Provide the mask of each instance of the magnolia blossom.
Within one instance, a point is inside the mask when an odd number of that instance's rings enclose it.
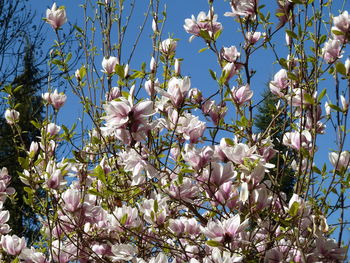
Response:
[[[340,156],[338,153],[334,152],[329,153],[329,159],[332,165],[338,170],[347,169],[350,165],[350,154],[348,151],[344,151],[340,153]]]
[[[69,188],[62,194],[62,199],[64,203],[63,206],[66,211],[71,212],[75,212],[79,209],[80,209],[82,205],[81,201],[82,195],[80,191],[81,190]]]
[[[191,143],[196,143],[203,134],[206,128],[206,123],[199,120],[199,118],[189,113],[187,113],[183,115],[185,116],[181,116],[178,121],[178,125],[177,132],[181,134],[182,134],[185,139],[190,140]]]
[[[282,69],[276,73],[274,77],[274,80],[270,82],[269,86],[272,93],[280,97],[283,97],[284,95],[281,91],[287,88],[289,84],[289,80],[287,75],[287,71],[284,69]]]
[[[15,125],[14,124],[19,121],[19,119],[20,113],[17,111],[13,109],[7,109],[5,112],[5,118],[7,123],[11,125]]]
[[[250,100],[253,96],[253,91],[250,90],[250,85],[248,84],[244,85],[239,88],[233,87],[231,91],[232,96],[233,100],[237,105],[241,105]]]
[[[215,33],[222,29],[222,27],[221,23],[217,22],[217,15],[212,15],[211,11],[210,10],[206,16],[205,12],[200,12],[197,17],[197,19],[192,15],[191,19],[185,19],[185,23],[184,28],[185,29],[187,33],[193,34],[195,36],[200,36],[201,31],[203,31],[207,32],[211,35],[215,35]]]
[[[233,16],[231,17],[238,16],[255,16],[256,8],[257,8],[258,0],[231,0],[230,4],[231,6],[232,12],[227,12],[223,15],[228,16]]]
[[[283,140],[283,144],[292,148],[299,151],[301,148],[310,149],[311,149],[312,145],[312,137],[309,131],[305,130],[304,130],[301,132],[296,131],[292,132],[288,132],[284,134]]]
[[[346,71],[346,75],[348,75],[349,77],[350,73],[350,59],[348,58],[347,58],[344,64]]]
[[[213,100],[207,100],[202,106],[202,110],[205,115],[209,115],[211,118],[214,124],[217,125],[220,121],[225,116],[227,111],[227,107],[223,105],[216,105],[215,101]]]
[[[46,22],[50,24],[54,30],[59,29],[63,24],[67,22],[66,13],[64,6],[58,7],[58,9],[55,2],[50,9],[47,9],[46,14]]]
[[[51,99],[51,103],[53,107],[57,110],[61,108],[64,104],[67,98],[67,96],[66,95],[62,93],[58,93],[57,90],[58,89],[55,89],[54,93],[50,94]]]
[[[134,139],[141,140],[143,132],[149,129],[147,122],[146,117],[153,115],[155,112],[153,109],[153,102],[149,101],[144,101],[137,103],[139,104],[134,105],[129,101],[124,98],[120,98],[120,101],[116,101],[114,100],[109,102],[103,106],[106,112],[106,116],[102,117],[102,119],[106,120],[106,126],[101,129],[108,135],[113,135],[113,134],[123,141],[130,142],[130,136],[135,136]],[[129,127],[131,129],[125,129]],[[132,120],[132,122],[128,121]]]
[[[333,38],[346,42],[347,42],[347,38],[349,37],[350,31],[350,16],[348,12],[349,11],[344,11],[343,13],[338,16],[334,17],[333,20],[334,25],[332,28],[332,32]]]
[[[160,89],[160,84],[158,79],[154,80],[147,80],[144,85],[144,87],[148,95],[152,97],[153,96],[155,95],[157,89]]]
[[[210,239],[216,241],[224,243],[229,243],[234,241],[237,237],[239,233],[245,229],[248,225],[248,220],[245,220],[245,221],[241,223],[240,217],[238,214],[234,216],[220,221],[216,220],[214,221],[212,220],[207,223],[206,227],[201,227],[201,230],[204,235]]]
[[[24,237],[20,238],[18,236],[14,235],[10,236],[11,235],[6,235],[1,237],[1,246],[3,250],[7,253],[11,255],[18,256],[25,247],[26,246],[26,242]]]
[[[240,56],[240,54],[235,46],[230,46],[232,47],[223,47],[220,52],[221,58],[225,59],[226,61],[234,63]]]
[[[52,136],[57,135],[61,129],[62,128],[54,123],[49,123],[47,126],[46,132]]]
[[[196,171],[206,166],[212,158],[214,152],[212,147],[208,146],[206,146],[201,149],[197,149],[187,144],[186,143],[183,155],[184,160],[188,162],[192,168],[193,167]]]
[[[169,56],[173,55],[175,52],[177,45],[177,44],[176,40],[172,39],[173,38],[168,38],[160,43],[160,50],[164,55]]]
[[[233,76],[237,74],[239,70],[242,66],[243,65],[235,63],[231,62],[228,62],[223,68],[223,74],[227,75],[226,76],[226,82],[228,82]]]
[[[107,101],[111,101],[120,97],[121,97],[121,91],[119,87],[112,87],[112,89],[108,92],[106,93],[105,97]]]
[[[256,43],[260,39],[261,35],[261,32],[247,32],[246,35],[246,39],[248,43],[252,45]]]
[[[338,40],[333,40],[331,39],[327,42],[326,42],[322,50],[323,57],[326,61],[328,63],[332,63],[337,60],[337,59],[342,57],[341,52],[341,42]]]
[[[174,68],[175,75],[177,75],[177,76],[181,74],[181,65],[179,59],[175,59]]]
[[[114,260],[114,262],[124,261],[128,261],[134,258],[137,252],[137,248],[128,244],[120,244],[116,245],[113,245],[111,249],[113,256],[110,257]]]
[[[109,75],[115,72],[115,68],[118,63],[119,65],[119,61],[117,57],[111,56],[108,58],[103,57],[102,66],[103,70],[101,71]]]
[[[167,92],[162,91],[164,90],[158,89],[158,92],[163,96],[169,98],[175,107],[180,107],[184,101],[190,88],[191,83],[189,78],[187,77],[186,77],[182,79],[173,77],[174,78],[169,79]]]

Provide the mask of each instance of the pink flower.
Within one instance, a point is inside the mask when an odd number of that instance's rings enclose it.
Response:
[[[337,60],[337,59],[342,57],[341,52],[341,42],[338,40],[333,40],[331,39],[327,42],[326,42],[322,50],[323,57],[326,62],[328,63],[332,63]]]
[[[209,221],[206,227],[201,227],[201,230],[204,235],[208,238],[212,240],[224,243],[231,242],[232,242],[236,239],[238,234],[244,230],[247,227],[248,223],[248,219],[241,223],[240,218],[240,217],[237,213],[237,215],[221,221],[215,220],[217,221]]]
[[[9,125],[13,125],[19,121],[19,119],[20,113],[17,111],[13,109],[7,109],[5,112],[5,117],[6,121]]]
[[[119,61],[117,57],[111,56],[109,58],[105,58],[104,56],[102,63],[102,68],[104,69],[101,71],[107,74],[110,75],[115,72],[115,68],[118,63],[119,65]]]
[[[312,147],[312,137],[309,131],[305,130],[301,132],[301,133],[297,131],[293,132],[289,132],[284,134],[283,140],[283,144],[292,148],[298,151],[302,148],[309,149]]]
[[[221,50],[220,54],[222,58],[229,62],[230,62],[234,63],[240,56],[240,54],[235,46],[230,46],[232,47],[223,47]]]
[[[66,95],[62,93],[58,93],[56,88],[54,92],[55,93],[50,94],[50,98],[52,106],[57,110],[61,108],[64,104],[67,98],[67,96]]]
[[[347,42],[347,37],[349,37],[350,31],[350,16],[348,12],[349,11],[345,11],[341,14],[333,18],[334,27],[332,27],[332,34],[334,39],[337,39],[343,42]]]
[[[160,46],[160,50],[164,55],[169,56],[174,55],[177,46],[177,42],[174,39],[170,38],[167,39],[161,42]]]
[[[339,155],[338,153],[334,152],[329,153],[329,159],[332,165],[338,170],[346,169],[349,167],[350,163],[350,154],[348,151],[344,151]]]
[[[137,208],[133,208],[129,206],[121,206],[123,207],[118,207],[114,210],[113,214],[116,218],[118,220],[119,224],[127,228],[134,228],[138,227],[141,223],[140,219],[138,215],[138,211]]]
[[[338,262],[343,261],[346,257],[346,248],[344,247],[339,248],[335,240],[331,239],[325,239],[324,237],[320,237],[316,239],[316,254],[320,260],[321,258],[323,263],[324,262]]]
[[[247,85],[242,86],[239,88],[238,89],[234,87],[233,88],[231,91],[232,97],[234,101],[237,105],[241,105],[248,101],[252,98],[253,94],[253,91],[250,90],[250,88],[249,84],[245,84]]]
[[[26,242],[24,237],[20,238],[18,236],[14,235],[10,236],[11,235],[1,236],[1,246],[4,251],[9,254],[14,256],[18,256],[21,252],[26,246]]]
[[[223,72],[226,76],[226,82],[227,82],[235,75],[236,75],[241,67],[241,65],[240,64],[236,64],[232,62],[229,62],[224,66],[222,70]]]
[[[67,22],[66,13],[65,8],[62,6],[58,8],[57,9],[56,3],[54,3],[51,9],[47,9],[46,14],[46,22],[50,24],[54,30],[59,29],[63,24]]]
[[[247,32],[246,35],[247,42],[252,45],[259,41],[259,40],[261,36],[261,32]]]
[[[193,169],[198,170],[199,170],[203,168],[209,163],[213,156],[214,151],[213,151],[212,147],[208,146],[206,146],[201,149],[197,149],[187,144],[186,143],[183,155],[184,160],[188,162]]]
[[[107,101],[111,101],[120,97],[121,95],[121,91],[119,87],[112,87],[112,89],[108,92],[107,92],[105,96]]]
[[[200,90],[196,88],[193,88],[189,90],[188,95],[188,96],[193,104],[200,104],[202,102],[203,98],[202,94]]]
[[[190,143],[194,143],[198,142],[199,138],[201,138],[206,128],[206,126],[205,122],[200,121],[199,118],[189,113],[185,113],[184,116],[179,117],[177,132],[183,135],[183,136],[186,140],[190,140]]]
[[[274,75],[274,80],[270,82],[269,86],[272,93],[280,97],[283,97],[284,95],[281,91],[287,88],[289,84],[289,80],[287,75],[287,71],[284,69],[282,69]]]
[[[158,79],[154,80],[147,80],[144,85],[144,87],[148,95],[152,97],[153,96],[155,95],[156,92],[157,91],[155,90],[160,88],[160,84],[158,80]]]
[[[234,179],[237,175],[237,174],[233,169],[233,167],[229,164],[222,165],[218,163],[214,162],[212,162],[210,166],[211,170],[207,169],[203,172],[203,177],[198,180],[204,181],[208,181],[209,179],[210,184],[214,185],[218,187],[227,182]],[[215,190],[214,188],[213,191]]]
[[[257,8],[258,0],[231,0],[230,6],[231,5],[232,12],[227,12],[223,15],[228,16],[233,16],[231,17],[238,16],[255,16],[256,8]]]
[[[64,203],[63,206],[64,209],[69,212],[74,212],[78,211],[81,207],[82,205],[81,201],[82,197],[80,190],[76,189],[68,188],[62,195],[62,199]]]
[[[227,110],[227,108],[226,106],[216,105],[215,101],[213,100],[207,100],[202,106],[202,110],[205,115],[209,115],[215,125],[218,125],[220,120],[223,119],[226,114]]]
[[[113,245],[111,248],[111,250],[114,256],[110,256],[113,260],[113,262],[129,261],[135,257],[137,252],[137,248],[128,244],[116,244],[118,245]]]
[[[187,76],[183,79],[172,77],[169,81],[168,86],[167,93],[161,94],[169,98],[175,107],[180,107],[186,97],[191,85],[190,80]]]
[[[48,133],[52,136],[57,135],[61,129],[62,128],[54,123],[49,123],[47,126],[47,133]]]
[[[177,235],[181,235],[186,234],[193,236],[198,235],[200,232],[200,230],[196,219],[194,218],[190,218],[190,219],[183,217],[178,218],[180,219],[170,219],[169,222],[169,229],[174,233]]]
[[[199,36],[201,31],[210,32],[211,35],[213,35],[217,32],[222,29],[222,27],[221,23],[217,22],[217,15],[212,15],[210,10],[206,16],[205,12],[200,12],[197,17],[197,19],[192,15],[191,19],[185,19],[185,23],[184,28],[186,31],[188,33],[198,37]]]
[[[223,150],[223,151],[229,160],[230,160],[237,164],[243,164],[245,158],[249,158],[253,157],[253,153],[255,152],[256,148],[257,147],[251,147],[251,148],[247,145],[242,143],[238,143],[240,144],[237,144],[233,147],[225,147]]]

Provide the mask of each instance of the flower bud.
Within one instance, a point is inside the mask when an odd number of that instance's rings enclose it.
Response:
[[[348,106],[348,102],[347,102],[345,97],[342,95],[341,94],[340,98],[343,110],[344,111],[346,111],[347,110],[349,105]]]
[[[5,118],[8,124],[12,125],[19,121],[19,116],[20,116],[19,112],[13,109],[7,109],[5,112]]]
[[[111,56],[108,58],[103,57],[102,66],[103,70],[101,71],[109,75],[115,72],[115,68],[118,63],[119,65],[119,61],[118,58]]]
[[[157,25],[156,18],[155,16],[152,21],[152,29],[155,34],[158,30],[157,27],[158,29]]]
[[[75,76],[78,81],[80,82],[81,80],[80,71],[78,68],[75,72]]]
[[[330,116],[331,110],[331,109],[328,102],[326,100],[325,104],[324,108],[325,106],[326,115],[329,116]]]
[[[124,78],[127,78],[129,75],[129,66],[127,63],[124,69]]]
[[[175,59],[174,69],[175,73],[176,76],[177,74],[177,76],[181,74],[181,70],[180,61],[177,59]]]
[[[151,72],[155,72],[157,65],[155,60],[154,57],[152,57],[150,63],[150,68]]]
[[[63,24],[67,22],[66,13],[64,6],[57,8],[56,3],[54,3],[51,9],[47,9],[46,14],[46,22],[50,24],[52,27],[52,28],[56,30],[60,28]]]
[[[346,75],[348,75],[349,77],[350,73],[350,60],[348,57],[345,62]]]

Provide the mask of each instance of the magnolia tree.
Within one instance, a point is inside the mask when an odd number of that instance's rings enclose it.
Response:
[[[25,201],[32,206],[42,224],[42,239],[33,244],[26,244],[25,238],[12,235],[7,222],[10,216],[8,211],[0,211],[1,251],[4,262],[124,262],[151,263],[182,262],[198,263],[261,262],[341,262],[346,259],[349,236],[347,225],[350,152],[346,143],[350,88],[350,62],[345,56],[350,38],[350,15],[344,10],[330,14],[331,2],[307,0],[279,0],[276,17],[267,11],[272,8],[254,0],[209,1],[208,9],[184,21],[184,29],[193,41],[202,41],[205,49],[215,55],[220,71],[207,73],[216,82],[216,89],[210,91],[191,88],[196,80],[182,75],[180,63],[190,63],[185,59],[176,59],[177,39],[162,37],[166,14],[157,0],[150,0],[145,18],[138,32],[136,41],[128,52],[122,48],[136,1],[131,1],[131,8],[125,8],[126,1],[107,0],[96,4],[88,1],[81,6],[84,17],[82,26],[76,25],[76,38],[85,56],[75,74],[68,71],[71,54],[62,47],[61,36],[67,21],[65,8],[54,5],[47,12],[46,20],[56,34],[49,64],[65,73],[64,81],[71,86],[70,95],[79,98],[87,122],[80,131],[76,127],[68,128],[60,111],[68,96],[50,88],[42,97],[46,105],[47,116],[42,123],[33,122],[41,131],[41,136],[18,158],[24,171],[19,175],[26,186]],[[277,112],[264,132],[257,134],[254,128],[255,107],[263,100],[252,83],[256,70],[269,75],[263,68],[256,69],[251,61],[260,48],[276,57],[278,68],[269,84],[272,96],[278,97]],[[150,64],[135,65],[132,70],[130,62],[135,50],[140,49],[139,39],[146,27],[152,28]],[[218,46],[223,27],[214,9],[215,4],[226,4],[227,27],[237,31],[238,46]],[[14,133],[20,153],[22,131],[17,122],[21,118],[8,93],[9,106],[5,116]],[[279,187],[286,168],[293,169],[294,192],[289,200]],[[282,116],[284,120],[281,140],[286,147],[285,153],[275,149],[272,138],[276,119]],[[6,167],[1,169],[1,205],[14,193]],[[329,136],[335,137],[331,152],[318,151],[318,142]],[[275,42],[281,42],[282,34],[288,54],[280,54]],[[317,160],[324,162],[327,157],[332,165],[315,166]],[[68,154],[62,147],[68,145],[71,150]],[[330,84],[322,90],[323,80]]]

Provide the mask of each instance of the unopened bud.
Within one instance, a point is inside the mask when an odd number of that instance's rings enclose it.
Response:
[[[150,68],[151,72],[154,72],[156,68],[156,62],[154,58],[155,57],[152,57],[150,63]]]
[[[345,62],[346,75],[348,75],[349,77],[350,73],[350,60],[348,57]]]
[[[152,29],[155,34],[158,30],[157,27],[157,25],[156,18],[154,17],[152,21]]]
[[[124,78],[127,78],[129,74],[129,66],[127,63],[124,69]]]
[[[175,59],[174,69],[175,71],[175,75],[177,75],[177,76],[181,74],[181,70],[180,61],[177,59]]]
[[[346,111],[347,110],[349,105],[348,104],[345,97],[342,95],[341,94],[340,98],[343,110],[344,111]]]

